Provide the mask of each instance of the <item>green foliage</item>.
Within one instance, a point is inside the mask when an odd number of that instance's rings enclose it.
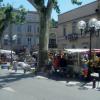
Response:
[[[38,11],[40,12],[47,11],[47,12],[53,9],[56,10],[57,13],[60,13],[59,5],[58,4],[59,0],[28,0],[37,10]],[[81,5],[82,4],[81,0],[72,0],[70,1],[74,4]],[[47,3],[45,6],[46,1]]]
[[[55,9],[57,13],[61,13],[60,12],[59,6],[57,0],[52,0],[54,4],[54,11]]]
[[[24,23],[25,21],[26,10],[25,9],[23,6],[20,6],[20,7],[17,11],[13,12],[13,23],[19,23],[17,24],[21,23]]]
[[[5,15],[4,20],[5,20],[10,22],[12,19],[12,15],[13,7],[11,5],[7,4],[7,7],[2,8],[4,9],[4,17]]]
[[[58,1],[56,0],[52,0],[52,1],[54,5],[53,9],[54,7],[54,11],[55,9],[57,13],[60,13],[59,4],[58,6]],[[83,3],[79,0],[72,0],[70,1],[74,4],[81,5]]]
[[[8,4],[6,8],[4,9],[6,9],[4,13],[5,13],[6,17],[6,21],[8,18],[8,22],[12,23],[10,24],[15,23],[21,23],[25,22],[25,18],[26,12],[25,8],[22,7],[24,6],[19,6],[21,7],[17,10],[15,10],[12,6]]]
[[[44,0],[34,0],[35,4],[40,5],[44,4]]]
[[[3,2],[3,0],[0,0],[0,2]]]
[[[21,7],[17,10],[14,9],[11,5],[7,4],[7,5],[0,8],[0,38],[2,36],[3,32],[8,25],[14,23],[21,23],[25,22],[25,16],[26,12],[25,8],[22,7],[24,6],[19,6]]]
[[[81,5],[83,3],[79,0],[72,0],[70,1],[74,4]]]
[[[7,5],[7,7],[1,7],[0,10],[0,39],[1,37],[3,33],[3,32],[8,25],[9,22],[8,22],[11,18],[11,14],[10,14],[12,10],[12,7]]]
[[[56,28],[57,26],[57,21],[56,21],[53,19],[51,19],[51,28]]]
[[[52,0],[52,1],[54,5],[53,9],[54,7],[54,11],[55,9],[57,13],[60,13],[59,4],[58,6],[58,1],[56,0]],[[79,0],[72,0],[70,1],[74,4],[81,5],[83,3]]]

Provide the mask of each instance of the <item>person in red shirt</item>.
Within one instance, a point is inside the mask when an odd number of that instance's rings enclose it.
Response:
[[[58,55],[54,57],[53,62],[53,67],[56,72],[57,68],[58,70],[60,66],[60,59],[61,59],[60,55]]]

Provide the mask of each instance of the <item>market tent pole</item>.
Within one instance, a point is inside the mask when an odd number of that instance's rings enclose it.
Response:
[[[79,55],[79,51],[78,53],[78,66],[80,65],[80,61],[79,58],[80,60]]]

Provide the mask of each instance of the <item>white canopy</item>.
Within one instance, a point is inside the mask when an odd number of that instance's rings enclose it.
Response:
[[[11,54],[11,50],[6,50],[0,49],[0,53],[9,54]],[[16,54],[14,53],[16,52],[12,51],[13,54]]]
[[[66,49],[64,50],[70,53],[78,53],[85,52],[89,51],[89,49]]]
[[[78,48],[80,49],[64,49],[66,52],[71,53],[76,53],[87,52],[90,50],[88,49],[82,49]],[[100,53],[100,49],[92,49],[91,51],[93,52]]]

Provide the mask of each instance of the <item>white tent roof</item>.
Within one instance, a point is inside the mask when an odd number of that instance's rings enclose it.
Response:
[[[78,48],[80,49],[63,49],[66,51],[70,53],[77,53],[86,52],[90,50],[88,49],[82,49]],[[92,49],[92,52],[99,52],[100,54],[100,49]]]
[[[0,53],[10,54],[11,52],[11,50],[6,50],[0,49]],[[16,52],[12,51],[13,54]]]
[[[66,49],[64,50],[70,53],[77,53],[80,52],[78,53],[85,52],[89,51],[89,49],[88,49]]]

